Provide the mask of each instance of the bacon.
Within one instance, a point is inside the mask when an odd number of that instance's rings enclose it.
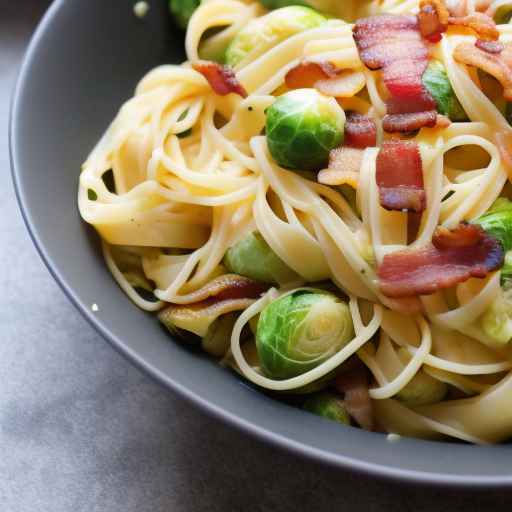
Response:
[[[422,163],[418,145],[414,142],[398,140],[390,140],[383,143],[377,158],[376,179],[379,189],[380,205],[386,209],[391,210],[422,212],[425,208],[426,202],[423,180]]]
[[[441,41],[442,33],[446,31],[448,23],[449,12],[442,0],[421,0],[420,5],[420,10],[418,16],[420,31],[423,37],[433,43]]]
[[[288,71],[285,77],[285,83],[287,87],[291,89],[308,88],[313,88],[318,81],[337,77],[337,70],[334,65],[329,62],[323,62],[303,61]]]
[[[223,96],[232,93],[239,95],[243,98],[247,97],[247,93],[245,89],[238,80],[233,70],[228,66],[224,66],[214,62],[208,61],[198,61],[192,64],[193,69],[202,74],[209,83],[214,92],[218,95]]]
[[[474,12],[463,16],[450,16],[448,19],[448,24],[454,26],[460,26],[468,28],[474,31],[479,38],[485,40],[498,40],[500,34],[493,19],[486,14],[479,12]]]
[[[415,131],[423,127],[432,127],[436,126],[437,120],[437,111],[433,110],[428,111],[398,114],[386,114],[383,119],[383,129],[387,132],[410,132]]]
[[[376,146],[377,135],[375,122],[370,117],[352,111],[348,111],[346,120],[345,127],[344,145],[351,147],[365,149],[363,148]]]
[[[364,86],[366,82],[365,77],[363,73],[350,70],[341,71],[336,68],[329,62],[321,62],[303,61],[288,71],[285,77],[285,83],[287,87],[291,89],[306,88],[315,88],[320,92],[328,96],[339,97],[351,97],[358,93]]]
[[[382,69],[384,82],[390,94],[390,98],[387,103],[388,114],[402,114],[436,110],[436,103],[422,83],[422,76],[428,64],[428,49],[421,36],[417,16],[393,15],[387,14],[363,19],[358,21],[354,26],[353,33],[360,57],[364,64],[370,69],[375,70]],[[428,124],[432,124],[431,115],[420,118]],[[401,128],[402,124],[391,123],[386,128]]]
[[[487,41],[480,39],[476,39],[475,46],[481,50],[493,54],[500,54],[504,50],[504,46],[501,42],[497,41]]]
[[[495,77],[501,84],[504,90],[503,94],[506,101],[512,101],[512,45],[509,43],[504,44],[504,49],[500,54],[486,52],[470,43],[461,43],[455,49],[453,56],[457,62],[476,67]]]
[[[386,297],[399,298],[430,294],[443,289],[450,288],[471,278],[484,278],[491,272],[501,267],[503,263],[504,253],[501,243],[478,226],[473,224],[461,223],[452,232],[440,227],[435,233],[431,243],[421,248],[403,250],[386,255],[378,269],[378,276],[380,280],[380,290]]]
[[[318,182],[328,185],[338,185],[347,184],[356,189],[358,188],[360,168],[362,163],[364,150],[360,149],[343,146],[330,151],[328,168],[319,172],[317,178]]]
[[[351,370],[344,372],[337,376],[335,383],[335,388],[340,394],[344,394],[344,401],[347,411],[352,418],[363,428],[370,431],[374,429],[374,422],[372,402],[368,390],[368,378],[366,369],[362,365]]]

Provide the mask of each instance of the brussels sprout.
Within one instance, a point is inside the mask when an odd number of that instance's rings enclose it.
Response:
[[[499,344],[507,344],[512,338],[512,288],[504,291],[496,298],[488,309],[480,318],[480,324],[483,330],[488,336]]]
[[[512,2],[502,5],[496,9],[493,17],[496,24],[506,24],[510,22],[512,17]]]
[[[353,338],[353,325],[351,315],[347,304],[333,294],[320,290],[299,290],[278,299],[267,306],[261,313],[257,326],[256,343],[261,366],[266,374],[272,378],[283,379],[297,376],[319,365],[339,350]]]
[[[488,233],[496,238],[501,242],[503,249],[507,252],[512,249],[512,202],[505,198],[499,198],[485,214],[474,222],[479,225]]]
[[[200,0],[169,0],[169,8],[172,15],[176,22],[181,28],[186,29],[189,21],[192,15],[200,3]]]
[[[253,60],[292,35],[318,26],[325,22],[326,18],[312,9],[304,6],[288,6],[252,20],[237,34],[226,50],[225,58],[226,64],[233,67],[248,58]]]
[[[334,98],[324,96],[314,89],[297,89],[280,96],[268,109],[266,115],[266,134],[269,151],[276,162],[281,166],[292,169],[311,170],[318,170],[328,164],[329,152],[343,142],[344,135],[345,113]]]
[[[345,408],[343,401],[339,396],[332,393],[325,392],[314,395],[307,399],[303,405],[303,408],[308,411],[315,414],[342,424],[350,425],[350,418]]]
[[[503,267],[501,269],[501,284],[504,289],[508,290],[512,288],[512,251],[508,251],[505,255]]]
[[[228,271],[257,280],[273,284],[281,284],[286,283],[298,278],[297,274],[286,265],[274,252],[263,238],[260,233],[255,232],[249,234],[243,238],[226,252],[223,262]]]
[[[440,113],[448,117],[453,121],[464,121],[468,119],[467,115],[456,96],[450,82],[443,64],[439,61],[433,59],[430,63],[424,73],[422,79],[423,84],[428,91],[437,103],[437,108]]]
[[[445,396],[448,390],[446,383],[435,378],[420,369],[407,385],[397,394],[395,398],[407,405],[412,407],[436,403],[442,400]],[[399,350],[398,355],[405,365],[409,360],[410,356],[407,350],[403,348]]]

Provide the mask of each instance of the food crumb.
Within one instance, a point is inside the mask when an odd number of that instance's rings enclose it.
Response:
[[[136,2],[133,8],[134,14],[139,18],[144,18],[149,10],[150,7],[147,1],[139,1],[137,2]]]
[[[93,303],[91,307],[91,309],[94,313],[95,312],[99,311],[99,308],[97,304],[95,303]]]
[[[387,436],[387,441],[393,443],[398,442],[401,438],[400,434],[390,433]]]

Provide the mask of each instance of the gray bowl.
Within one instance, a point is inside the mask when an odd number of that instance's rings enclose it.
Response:
[[[14,183],[23,215],[34,242],[50,271],[73,303],[113,346],[159,381],[217,416],[259,438],[336,467],[404,481],[464,486],[512,486],[512,445],[478,447],[455,443],[439,443],[402,438],[398,443],[389,443],[385,436],[335,424],[268,398],[209,360],[187,350],[170,340],[153,317],[139,310],[126,298],[108,273],[99,252],[97,236],[79,217],[76,201],[80,165],[115,114],[122,102],[131,96],[135,85],[142,75],[157,64],[182,61],[182,36],[168,20],[164,0],[152,0],[149,15],[142,21],[133,16],[131,0],[58,0],[53,4],[33,37],[21,70],[12,105],[10,132],[10,143]],[[90,306],[95,303],[100,310],[94,313]]]

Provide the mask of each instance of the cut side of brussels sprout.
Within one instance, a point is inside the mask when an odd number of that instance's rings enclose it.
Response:
[[[333,393],[323,392],[310,397],[306,401],[303,405],[303,408],[307,411],[342,424],[350,425],[350,418],[346,410],[342,399]]]
[[[330,151],[342,144],[344,135],[345,115],[344,111],[334,99],[322,95],[314,89],[297,89],[282,95],[267,109],[266,130],[267,144],[272,157],[279,165],[290,169],[311,170],[318,170],[327,165]]]
[[[408,384],[396,395],[396,399],[411,407],[436,403],[442,400],[445,396],[448,390],[446,383],[435,378],[420,369]],[[402,348],[398,352],[398,356],[405,365],[411,357],[407,350]]]
[[[238,242],[227,251],[223,261],[224,265],[230,272],[241,275],[260,281],[272,284],[283,284],[298,279],[298,275],[292,270],[277,256],[258,231],[247,235]]]
[[[317,366],[337,352],[353,338],[354,334],[352,318],[347,304],[333,294],[320,290],[297,290],[269,304],[261,313],[257,328],[256,342],[261,365],[266,375],[276,379],[287,379],[301,374]]]
[[[250,21],[234,38],[226,50],[225,59],[226,64],[232,67],[236,66],[246,59],[252,61],[284,40],[295,34],[318,26],[325,22],[326,18],[312,9],[304,6],[294,5],[275,10],[268,14]]]
[[[178,26],[185,30],[192,15],[199,5],[201,0],[169,0],[169,9]]]
[[[480,324],[484,332],[492,339],[499,344],[508,344],[512,338],[512,288],[502,292],[493,302],[486,312],[482,316],[480,320]]]
[[[439,60],[432,60],[429,64],[422,77],[422,83],[437,103],[437,108],[438,112],[448,117],[453,121],[467,121],[468,117],[456,96],[450,82],[444,66]]]

